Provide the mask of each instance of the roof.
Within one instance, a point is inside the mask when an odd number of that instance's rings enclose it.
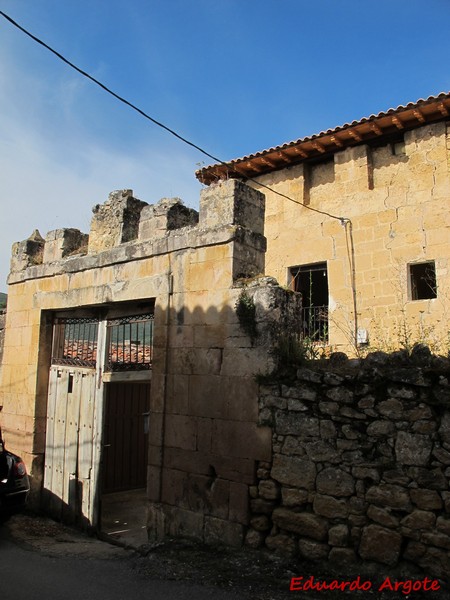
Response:
[[[373,143],[387,136],[397,135],[416,127],[450,118],[450,92],[443,92],[436,96],[431,96],[406,105],[402,105],[359,120],[278,146],[226,162],[207,166],[197,171],[195,176],[203,183],[208,185],[219,179],[234,178],[253,178],[269,172],[285,168],[304,161],[330,155],[347,147],[365,143]]]

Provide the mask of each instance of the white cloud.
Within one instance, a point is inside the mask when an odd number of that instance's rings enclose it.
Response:
[[[83,125],[83,117],[75,108],[84,84],[71,79],[61,82],[57,91],[50,88],[32,74],[15,71],[16,65],[6,63],[0,75],[0,168],[3,197],[0,224],[0,291],[5,291],[12,242],[27,238],[36,227],[43,236],[52,229],[74,226],[88,233],[92,206],[105,201],[109,192],[115,189],[131,188],[140,199],[152,203],[164,196],[180,196],[188,204],[194,207],[198,200],[200,185],[194,178],[198,154],[158,131],[151,125],[143,122],[142,126],[148,128],[143,142],[141,133],[139,142],[135,141],[132,132],[119,145],[106,136],[95,138]]]

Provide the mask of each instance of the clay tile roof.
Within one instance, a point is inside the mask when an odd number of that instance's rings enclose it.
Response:
[[[305,160],[332,154],[347,147],[382,139],[426,124],[450,118],[450,92],[442,92],[436,96],[399,106],[331,129],[233,160],[204,167],[196,172],[196,177],[203,183],[208,185],[219,179],[243,177],[248,179],[301,162]]]

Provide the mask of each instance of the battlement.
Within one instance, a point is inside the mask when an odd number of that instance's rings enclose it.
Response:
[[[264,227],[264,216],[265,204],[264,195],[236,180],[231,180],[209,187],[200,193],[200,212],[184,205],[180,198],[163,198],[155,204],[149,204],[134,197],[131,189],[112,191],[105,203],[94,206],[89,235],[76,229],[66,228],[50,231],[43,238],[37,229],[28,239],[14,244],[12,250],[10,282],[58,273],[54,266],[71,260],[69,271],[74,271],[156,254],[160,254],[181,248],[222,243],[225,236],[235,235],[241,240],[245,239],[245,245],[255,249],[255,259],[245,260],[256,264],[249,270],[252,274],[262,271],[263,266],[257,258],[265,250]],[[130,246],[137,246],[135,251],[129,250]]]

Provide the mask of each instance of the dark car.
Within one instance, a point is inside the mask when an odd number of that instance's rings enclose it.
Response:
[[[5,511],[21,507],[25,505],[30,488],[29,481],[25,465],[20,457],[6,450],[4,444],[0,428],[0,511]]]

